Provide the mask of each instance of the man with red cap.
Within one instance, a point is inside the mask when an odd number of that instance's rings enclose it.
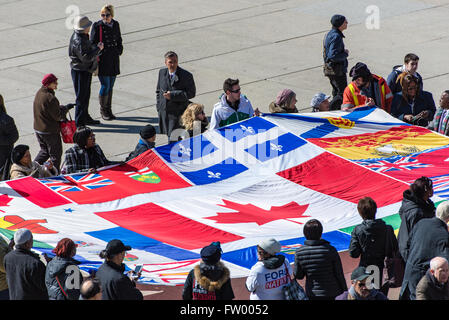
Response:
[[[57,77],[51,73],[44,76],[41,87],[36,94],[33,105],[34,125],[33,125],[40,148],[39,152],[34,160],[35,161],[42,165],[45,161],[50,160],[59,173],[62,153],[62,143],[60,133],[59,121],[65,119],[65,116],[69,109],[73,108],[76,104],[68,104],[64,106],[61,105],[55,95],[55,91],[58,85]]]

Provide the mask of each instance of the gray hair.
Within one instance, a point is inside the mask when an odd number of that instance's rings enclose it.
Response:
[[[440,203],[437,208],[436,211],[436,217],[443,221],[447,223],[449,220],[449,201],[445,201],[441,203]]]
[[[449,264],[446,258],[442,257],[434,257],[430,262],[430,269],[435,271],[437,268],[444,264]]]

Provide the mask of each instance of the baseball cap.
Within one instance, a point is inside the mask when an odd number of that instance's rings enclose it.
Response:
[[[361,266],[359,267],[358,267],[352,272],[351,276],[351,280],[357,281],[361,281],[365,279],[371,275],[369,272],[367,272],[365,267]]]
[[[327,95],[321,92],[316,94],[315,94],[310,103],[313,108],[318,108],[319,105],[325,100],[330,98],[330,95]]]
[[[120,253],[124,251],[128,251],[132,249],[130,246],[128,246],[124,245],[122,241],[117,239],[112,239],[114,240],[109,241],[107,245],[105,250],[108,254],[113,255]]]

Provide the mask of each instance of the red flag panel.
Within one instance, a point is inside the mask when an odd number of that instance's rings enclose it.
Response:
[[[112,211],[94,213],[99,216],[119,226],[130,230],[145,236],[174,246],[189,250],[201,248],[215,241],[219,241],[223,243],[244,239],[242,237],[204,224],[185,217],[152,203],[150,203],[129,208]]]
[[[388,205],[402,201],[402,192],[408,188],[408,184],[398,181],[372,171],[329,153],[325,152],[302,164],[278,173],[282,177],[303,186],[330,196],[354,203],[358,203],[359,199],[363,197],[368,196],[374,199],[379,207]]]
[[[31,177],[28,177],[19,179],[6,182],[9,186],[23,197],[29,201],[43,208],[47,208],[54,207],[71,203],[71,202],[45,186],[37,180]]]

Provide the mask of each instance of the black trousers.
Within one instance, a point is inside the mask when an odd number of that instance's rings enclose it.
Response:
[[[348,84],[347,81],[347,77],[345,73],[344,75],[338,76],[328,76],[330,83],[332,87],[332,95],[333,97],[330,103],[330,110],[340,110],[343,99],[343,93],[345,89]]]
[[[72,69],[71,74],[75,92],[76,98],[75,121],[77,127],[85,125],[85,123],[89,114],[88,112],[89,102],[91,91],[92,73],[85,71],[78,71]]]
[[[34,160],[35,161],[42,165],[46,161],[50,158],[55,168],[60,172],[60,167],[63,148],[62,147],[62,142],[60,134],[42,134],[35,132],[40,147],[40,151],[36,156]]]

